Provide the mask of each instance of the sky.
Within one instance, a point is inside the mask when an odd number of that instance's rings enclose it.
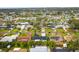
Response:
[[[19,8],[24,7],[22,8],[27,7],[25,8],[34,7],[78,7],[79,5],[79,1],[77,0],[0,0],[0,8],[17,8],[18,7]]]

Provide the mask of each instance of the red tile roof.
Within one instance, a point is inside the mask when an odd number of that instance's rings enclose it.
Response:
[[[27,33],[29,34],[26,36],[22,36],[18,37],[18,41],[27,41],[31,39],[31,33]]]

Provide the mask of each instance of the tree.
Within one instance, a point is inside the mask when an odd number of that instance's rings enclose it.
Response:
[[[67,44],[67,48],[72,51],[75,51],[75,46],[74,41],[71,41]]]
[[[70,28],[75,29],[79,29],[79,20],[73,19],[71,20],[69,20],[68,23],[70,24]]]
[[[68,49],[73,51],[78,50],[79,50],[79,39],[74,40],[76,41],[70,41],[68,44]]]
[[[50,48],[55,48],[56,47],[56,43],[53,41],[47,41],[47,46]]]
[[[36,45],[34,41],[32,39],[30,42],[29,40],[29,44],[32,48],[33,45],[35,48]]]
[[[75,39],[74,46],[75,44],[75,49],[78,50],[79,50],[79,39],[77,39],[76,41]]]
[[[36,42],[35,43],[35,44],[41,46],[39,45],[44,45],[42,44],[43,42],[42,41],[38,41]]]

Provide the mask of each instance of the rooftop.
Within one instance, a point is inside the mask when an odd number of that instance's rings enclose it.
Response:
[[[31,52],[48,52],[48,48],[45,46],[36,46],[35,48],[31,48],[30,51]]]

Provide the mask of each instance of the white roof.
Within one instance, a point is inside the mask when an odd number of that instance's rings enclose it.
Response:
[[[22,22],[19,24],[30,24],[27,22]]]
[[[56,47],[56,49],[63,49],[60,47]]]
[[[18,22],[18,24],[23,24],[21,25],[29,24],[29,22]]]
[[[21,28],[22,31],[25,27],[25,25],[22,25]]]
[[[7,41],[10,42],[11,42],[16,39],[17,36],[18,38],[18,34],[10,36],[7,36],[3,37],[0,41],[3,42]]]
[[[12,38],[7,36],[6,36],[0,40],[2,42],[9,41],[7,42],[12,42]]]
[[[48,48],[45,46],[36,46],[35,48],[31,48],[30,51],[31,52],[48,52]]]
[[[46,36],[46,33],[44,32],[41,33],[42,36]]]

